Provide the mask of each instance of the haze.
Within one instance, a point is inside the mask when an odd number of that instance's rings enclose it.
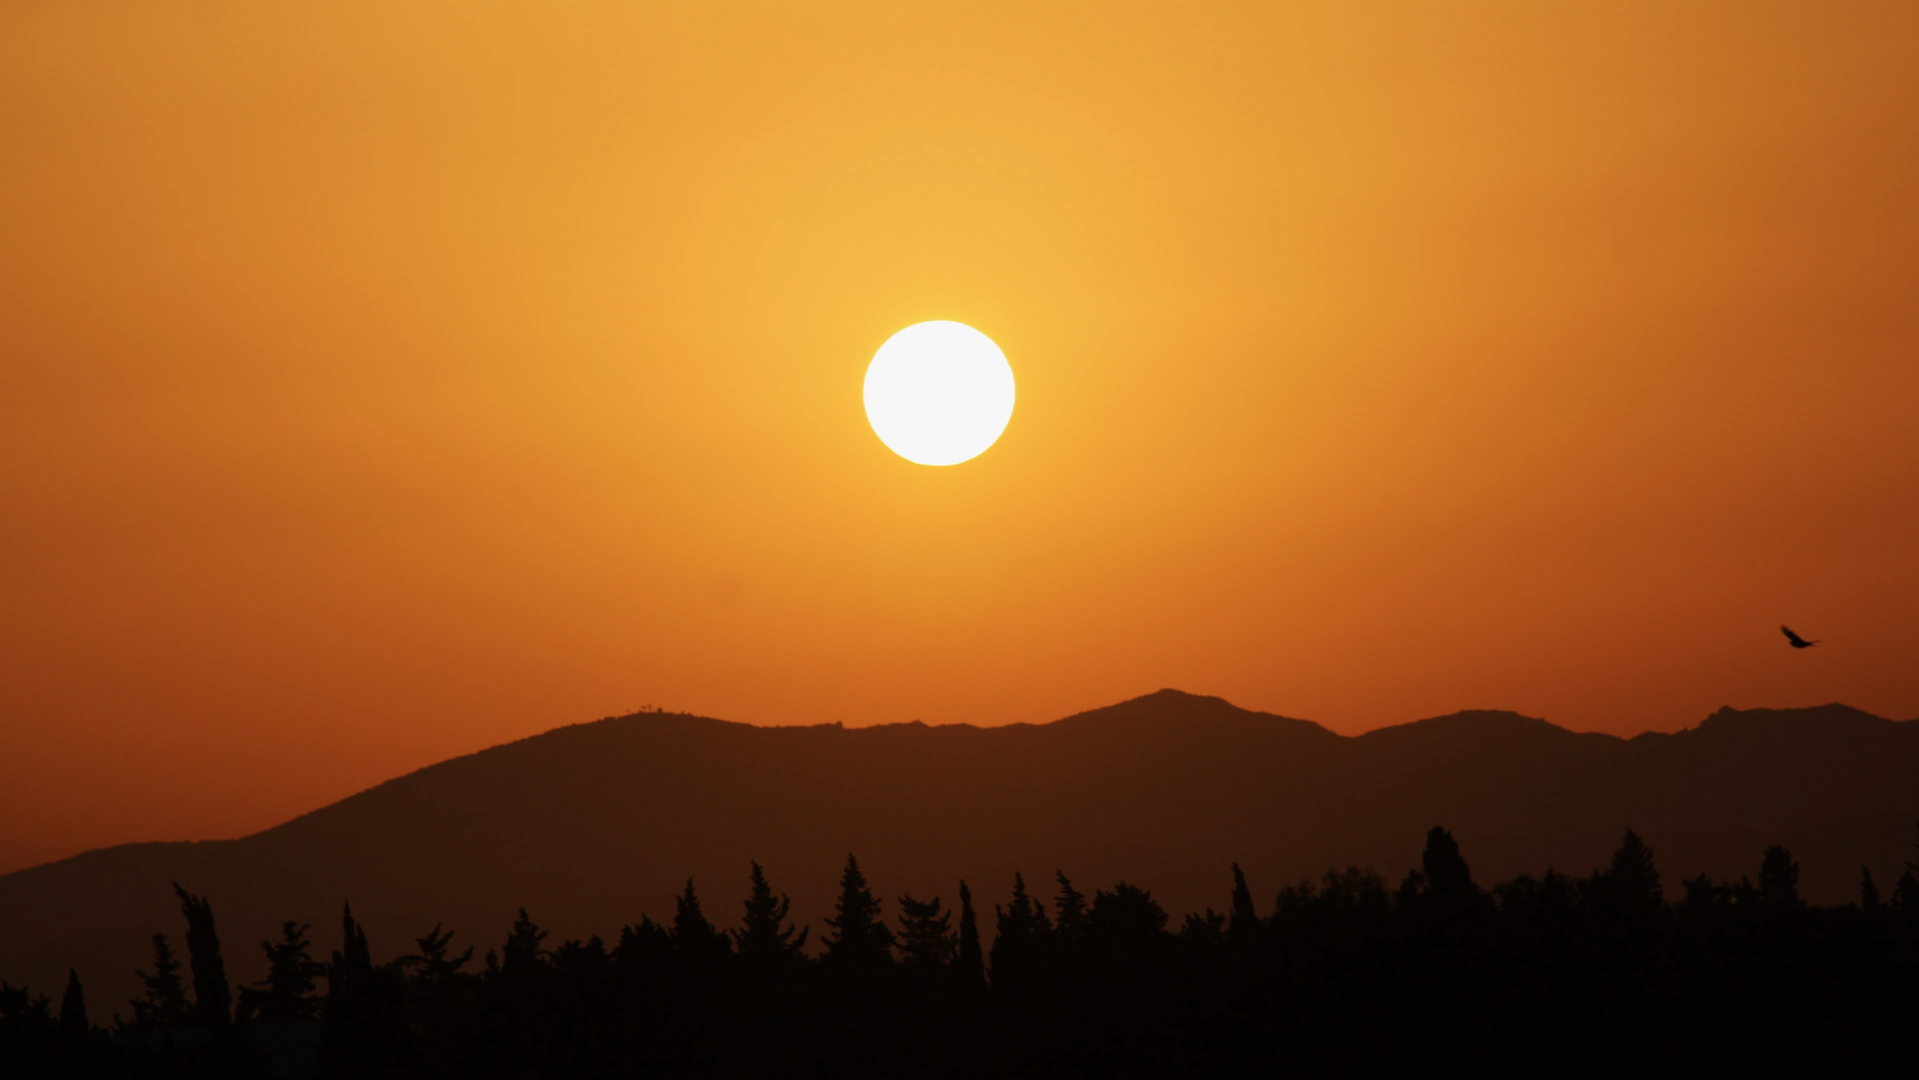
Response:
[[[1618,734],[1693,725],[1718,707],[1847,703],[1887,717],[1919,716],[1919,203],[1919,10],[1903,4],[695,4],[138,4],[20,0],[0,16],[0,872],[118,841],[238,836],[455,753],[650,704],[760,724],[1043,721],[1170,685],[1353,732],[1466,708],[1500,708]],[[929,318],[965,321],[1001,345],[1019,377],[1019,414],[995,447],[967,465],[928,470],[887,452],[861,414],[864,365],[890,333]],[[1790,650],[1781,621],[1823,645]]]

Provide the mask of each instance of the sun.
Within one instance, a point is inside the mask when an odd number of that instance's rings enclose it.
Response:
[[[897,332],[879,348],[868,367],[864,383],[864,404],[870,424],[882,442],[899,456],[921,465],[947,466],[969,461],[991,447],[1010,423],[1016,392],[1012,370],[1001,349],[988,336],[962,323],[942,320],[917,323]]]

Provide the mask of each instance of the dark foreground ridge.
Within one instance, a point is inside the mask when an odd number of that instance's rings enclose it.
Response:
[[[818,957],[757,863],[736,925],[714,926],[689,880],[662,924],[643,916],[613,938],[556,941],[524,910],[482,962],[441,925],[416,938],[408,955],[376,953],[349,905],[330,964],[313,962],[307,926],[288,921],[264,949],[267,975],[232,998],[213,911],[206,899],[176,888],[185,925],[186,965],[159,933],[129,1022],[90,1024],[85,988],[71,973],[57,1014],[49,998],[0,987],[0,1073],[9,1076],[264,1077],[279,1073],[362,1078],[819,1077],[1663,1076],[1910,1076],[1919,1048],[1919,863],[1909,862],[1887,899],[1865,871],[1856,903],[1812,908],[1798,894],[1799,865],[1783,846],[1767,848],[1752,880],[1686,879],[1679,902],[1668,904],[1653,852],[1629,830],[1605,867],[1577,880],[1549,870],[1483,890],[1450,832],[1429,830],[1419,864],[1393,889],[1374,872],[1354,867],[1284,888],[1263,905],[1237,865],[1223,878],[1225,905],[1173,920],[1147,889],[1122,881],[1087,896],[1063,873],[1046,883],[1050,904],[1019,875],[988,917],[965,882],[955,882],[956,908],[940,897],[880,899],[849,854]]]
[[[746,863],[756,859],[793,897],[793,918],[819,932],[839,887],[836,869],[852,849],[868,863],[879,896],[949,896],[957,878],[1003,888],[1015,872],[1064,872],[1083,882],[1145,881],[1175,914],[1219,903],[1221,869],[1236,863],[1269,887],[1318,876],[1329,866],[1375,866],[1392,879],[1417,862],[1425,829],[1444,821],[1489,882],[1552,866],[1579,875],[1605,863],[1628,827],[1658,849],[1671,877],[1751,875],[1755,854],[1778,842],[1797,853],[1806,897],[1825,904],[1854,898],[1861,865],[1896,878],[1919,810],[1919,724],[1883,720],[1846,707],[1717,713],[1689,731],[1625,739],[1571,732],[1511,713],[1463,713],[1344,738],[1311,723],[1241,710],[1220,699],[1166,691],[1045,725],[762,728],[676,714],[641,714],[564,728],[426,768],[254,836],[232,841],[125,845],[0,877],[0,979],[57,989],[77,967],[103,1022],[141,990],[132,971],[150,959],[152,932],[178,922],[173,881],[216,904],[227,941],[277,940],[286,919],[311,926],[327,950],[345,897],[375,943],[407,941],[437,923],[459,928],[466,941],[499,941],[523,904],[560,938],[585,938],[671,908],[689,875],[718,897],[743,889]],[[228,975],[242,985],[264,976],[265,958],[251,947],[229,950]]]

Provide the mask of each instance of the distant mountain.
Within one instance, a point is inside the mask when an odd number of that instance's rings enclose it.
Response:
[[[1765,845],[1784,842],[1800,858],[1806,895],[1826,903],[1854,897],[1862,863],[1888,887],[1910,850],[1919,813],[1919,723],[1895,723],[1840,705],[1794,710],[1722,710],[1687,732],[1622,738],[1573,732],[1508,712],[1466,712],[1344,738],[1310,722],[1242,710],[1222,700],[1168,690],[1045,725],[763,728],[685,715],[646,713],[571,726],[423,769],[238,841],[120,845],[0,877],[0,978],[54,991],[77,965],[102,1018],[121,1008],[154,930],[181,931],[168,882],[175,879],[214,903],[231,976],[248,981],[264,973],[258,944],[286,917],[313,923],[321,953],[336,946],[343,897],[370,928],[376,959],[411,951],[411,939],[442,921],[485,954],[521,905],[559,937],[615,936],[623,923],[671,915],[671,895],[693,876],[714,922],[735,922],[754,858],[818,935],[847,851],[854,851],[893,915],[900,892],[955,898],[957,880],[969,880],[990,934],[992,905],[1008,896],[1015,870],[1048,897],[1058,868],[1086,890],[1124,879],[1149,887],[1174,913],[1227,905],[1231,863],[1238,860],[1265,904],[1280,885],[1345,864],[1373,865],[1393,883],[1414,863],[1430,825],[1452,828],[1482,885],[1551,865],[1581,875],[1604,861],[1629,826],[1654,847],[1670,896],[1683,876],[1754,874]]]

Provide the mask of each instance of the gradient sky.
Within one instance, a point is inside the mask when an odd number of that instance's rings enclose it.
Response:
[[[155,2],[12,0],[0,14],[0,871],[119,841],[238,836],[436,759],[647,704],[758,723],[1036,722],[1172,685],[1353,732],[1469,707],[1511,708],[1584,731],[1674,730],[1718,708],[1844,702],[1901,719],[1919,712],[1919,7],[1904,3],[1231,4]],[[907,464],[878,443],[860,406],[865,363],[894,330],[934,317],[966,321],[1002,345],[1020,382],[1012,426],[983,458],[946,470]],[[1781,621],[1825,645],[1788,650]]]

